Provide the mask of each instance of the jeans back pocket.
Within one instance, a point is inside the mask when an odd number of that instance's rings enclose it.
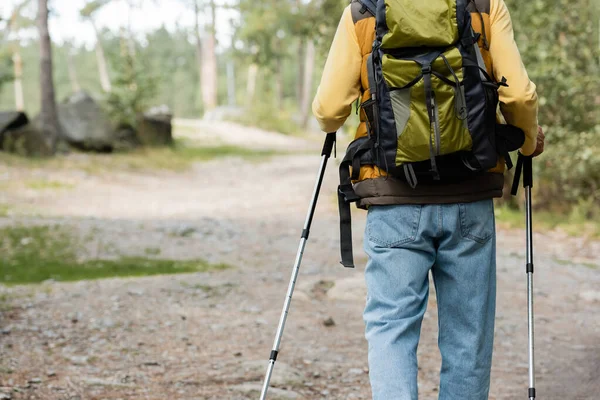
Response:
[[[374,206],[370,207],[367,219],[366,236],[368,240],[382,247],[397,247],[412,242],[416,239],[420,221],[422,206],[418,205],[396,205],[394,206]]]
[[[495,229],[495,221],[493,200],[490,199],[472,203],[464,203],[459,204],[461,234],[463,238],[472,240],[481,243],[485,243],[493,236]]]

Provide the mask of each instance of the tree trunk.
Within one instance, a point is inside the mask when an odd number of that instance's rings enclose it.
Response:
[[[203,88],[202,84],[203,72],[203,51],[202,40],[200,34],[200,6],[198,0],[194,0],[195,26],[196,55],[198,72],[198,100],[197,102],[199,107],[201,107],[203,102]]]
[[[284,99],[283,87],[284,83],[283,61],[281,56],[276,56],[276,60],[275,82],[274,81],[275,87],[275,96],[278,106],[282,106]],[[277,45],[279,50],[281,50],[282,44],[280,40]]]
[[[73,93],[77,93],[77,92],[81,91],[81,87],[78,76],[75,62],[73,52],[71,46],[68,46],[67,51],[67,60],[68,73]]]
[[[258,65],[254,63],[249,66],[248,71],[247,87],[246,94],[246,107],[250,108],[253,103],[254,95],[255,95],[256,87],[258,72]]]
[[[301,109],[302,99],[303,94],[304,90],[305,60],[306,53],[305,50],[305,38],[300,38],[298,45],[298,70],[296,92],[296,99],[299,109]]]
[[[15,49],[13,56],[14,78],[15,104],[16,111],[24,111],[25,107],[24,100],[24,96],[22,80],[23,72],[22,60],[18,46]]]
[[[211,20],[211,24],[205,44],[202,49],[204,49],[202,82],[204,109],[205,113],[212,110],[217,107],[217,98],[218,78],[216,54],[216,5],[214,0],[210,0]]]
[[[101,86],[104,92],[109,93],[112,91],[112,87],[108,71],[106,59],[103,47],[100,39],[100,35],[96,25],[91,17],[89,20],[94,30],[96,38],[96,43],[95,48],[99,74]]]
[[[134,40],[132,24],[133,26],[133,16],[134,10],[136,6],[135,2],[132,0],[127,0],[126,3],[128,6],[128,10],[127,33],[127,37],[128,51],[131,58],[135,59],[136,55],[135,40]]]
[[[40,44],[40,78],[41,106],[40,117],[41,125],[44,135],[44,149],[49,155],[55,153],[60,130],[56,104],[53,77],[52,46],[48,26],[48,7],[47,0],[38,0],[38,25]]]
[[[311,111],[310,110],[313,81],[315,62],[315,46],[313,40],[307,40],[306,45],[306,50],[304,72],[304,83],[301,106],[301,125],[305,130],[307,127]]]
[[[236,88],[235,69],[233,61],[229,60],[227,64],[227,80],[228,100],[228,104],[231,108],[236,106]]]

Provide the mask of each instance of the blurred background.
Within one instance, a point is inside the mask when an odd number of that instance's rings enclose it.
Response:
[[[221,399],[256,398],[279,312],[314,179],[323,137],[311,114],[311,103],[346,0],[1,0],[0,13],[0,399]],[[539,271],[538,301],[540,388],[546,399],[593,399],[600,390],[600,317],[598,313],[600,252],[600,3],[595,0],[507,0],[522,57],[540,96],[540,122],[547,135],[546,151],[535,163],[534,205]],[[369,398],[366,353],[360,316],[365,293],[361,275],[339,269],[335,165],[328,172],[295,303],[275,384],[279,398],[338,399]],[[491,399],[514,399],[526,391],[526,337],[524,275],[523,198],[507,195],[496,203],[499,232],[499,326]],[[420,351],[422,398],[436,398],[437,372],[435,297],[433,293]],[[339,136],[341,153],[352,137],[359,120],[354,112]],[[355,233],[364,228],[364,214],[356,212]]]

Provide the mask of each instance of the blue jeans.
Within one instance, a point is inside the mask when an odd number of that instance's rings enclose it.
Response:
[[[438,303],[439,335],[438,343],[442,358],[439,395],[439,400],[488,400],[494,333],[496,285],[496,246],[494,208],[492,199],[468,204],[376,206],[370,208],[367,220],[365,248],[369,258],[365,273],[368,293],[364,317],[369,348],[370,378],[374,400],[414,400],[418,398],[417,375],[417,351],[422,320],[427,306],[429,290],[428,273],[432,271]]]

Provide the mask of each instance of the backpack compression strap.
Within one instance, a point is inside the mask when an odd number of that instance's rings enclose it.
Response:
[[[360,175],[361,157],[369,152],[373,149],[374,142],[372,138],[364,137],[353,142],[349,147],[346,155],[340,165],[339,173],[340,175],[340,185],[338,188],[338,201],[340,220],[340,237],[342,265],[347,268],[354,268],[354,263],[352,239],[351,208],[350,204],[360,201],[360,197],[355,193],[351,180],[358,180]],[[349,171],[352,167],[352,172]]]

